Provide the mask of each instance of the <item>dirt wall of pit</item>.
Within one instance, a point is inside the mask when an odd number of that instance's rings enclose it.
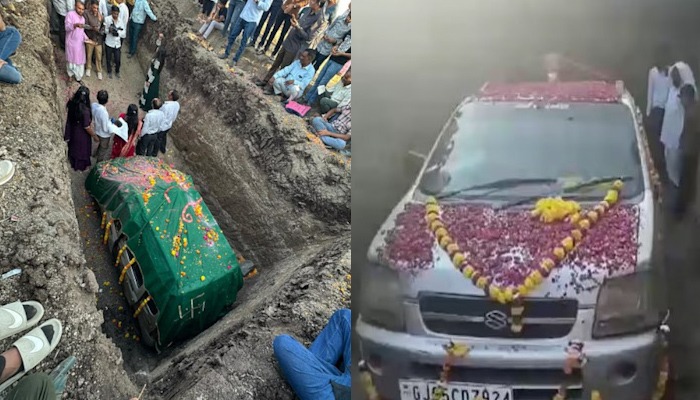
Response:
[[[161,79],[160,95],[165,97],[172,87],[181,93],[181,112],[169,135],[189,166],[201,192],[227,236],[246,254],[262,265],[269,265],[292,255],[298,250],[349,229],[350,219],[350,167],[324,149],[308,141],[306,125],[301,119],[286,113],[279,103],[260,93],[247,75],[238,70],[233,72],[221,61],[190,38],[189,27],[173,2],[151,4],[159,22],[148,22],[141,34],[139,58],[146,71],[153,52],[157,32],[164,33],[169,55]]]
[[[0,274],[15,268],[22,268],[21,276],[0,281],[0,304],[21,300],[38,300],[47,311],[43,319],[58,318],[63,324],[63,337],[57,348],[35,371],[49,371],[70,354],[78,359],[65,393],[68,399],[126,399],[138,392],[123,371],[121,353],[101,332],[102,312],[97,310],[95,294],[100,286],[87,268],[79,240],[87,240],[80,236],[70,189],[70,181],[61,118],[64,108],[57,96],[57,76],[54,70],[54,55],[48,32],[48,18],[45,2],[38,0],[28,0],[15,5],[17,12],[12,19],[23,36],[23,41],[13,59],[25,80],[18,86],[0,84],[0,159],[8,159],[17,163],[15,175],[10,182],[0,187]],[[6,349],[19,335],[0,342],[0,349]]]

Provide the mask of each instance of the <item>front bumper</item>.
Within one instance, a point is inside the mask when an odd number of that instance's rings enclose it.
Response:
[[[651,398],[658,379],[662,346],[661,336],[653,331],[637,335],[610,339],[585,341],[584,353],[589,361],[580,374],[572,377],[564,375],[565,351],[569,338],[557,339],[517,341],[476,338],[454,338],[455,342],[466,343],[472,348],[468,356],[455,362],[450,373],[450,381],[497,385],[505,385],[513,388],[514,400],[551,400],[560,385],[567,384],[568,400],[589,399],[593,390],[599,391],[603,399],[628,400],[646,400]],[[365,323],[360,316],[355,327],[360,341],[361,357],[368,361],[375,385],[382,399],[400,400],[399,379],[422,379],[436,381],[445,358],[445,352],[442,346],[449,342],[448,338],[441,337],[419,336],[385,330]]]

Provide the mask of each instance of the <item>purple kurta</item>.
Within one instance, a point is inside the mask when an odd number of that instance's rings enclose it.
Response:
[[[85,41],[89,39],[82,28],[75,28],[74,24],[85,24],[85,19],[73,10],[66,15],[65,20],[66,41],[65,48],[66,62],[78,65],[82,65],[86,64],[86,58]]]

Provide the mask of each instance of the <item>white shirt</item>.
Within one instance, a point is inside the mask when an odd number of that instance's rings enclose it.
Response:
[[[679,97],[680,90],[672,85],[669,90],[661,130],[661,142],[664,144],[665,148],[672,149],[679,149],[679,143],[684,123],[684,110]]]
[[[160,110],[151,109],[146,115],[143,120],[143,124],[141,132],[141,137],[151,134],[155,134],[161,131],[161,127],[165,118],[165,114]]]
[[[648,79],[648,90],[646,115],[649,116],[652,108],[665,108],[668,96],[669,89],[671,86],[671,80],[667,73],[661,71],[656,67],[650,68]]]
[[[118,4],[118,6],[120,10],[119,17],[119,21],[124,24],[122,25],[125,27],[127,26],[129,18],[129,10],[127,5],[126,2],[121,2],[123,3]],[[110,14],[106,14],[108,15],[112,14],[111,13],[111,6],[110,8]]]
[[[102,14],[103,18],[105,18],[110,15],[111,15],[111,4],[108,6],[107,0],[99,0],[99,4],[98,8],[100,13]]]
[[[55,10],[58,14],[64,17],[66,16],[68,12],[74,10],[75,6],[75,0],[53,0],[52,2]]]
[[[109,48],[117,49],[121,47],[121,39],[126,37],[126,24],[121,21],[121,13],[119,18],[115,23],[111,15],[107,16],[104,20],[105,31],[106,35],[105,42],[106,46],[111,47]],[[112,25],[116,26],[119,31],[119,36],[113,36],[109,30]]]
[[[180,109],[180,104],[176,101],[165,101],[160,109],[164,115],[163,124],[161,127],[161,131],[165,131],[171,129],[172,125],[177,117]]]
[[[95,133],[102,138],[110,138],[114,132],[118,129],[111,121],[107,110],[105,106],[95,102],[91,106],[93,116],[93,120],[95,129]]]

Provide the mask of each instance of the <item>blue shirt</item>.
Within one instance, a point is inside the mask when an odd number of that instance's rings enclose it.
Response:
[[[257,0],[257,4],[255,0],[248,0],[242,11],[241,10],[240,18],[247,22],[252,22],[259,23],[264,12],[269,10],[272,0]]]
[[[311,63],[305,67],[302,66],[299,60],[295,60],[292,64],[280,70],[272,76],[276,79],[283,78],[286,80],[293,80],[295,85],[299,86],[302,91],[309,85],[315,74],[315,69]]]
[[[147,0],[135,0],[134,6],[131,14],[131,18],[134,23],[142,24],[144,23],[147,15],[151,20],[156,21],[157,19],[151,9],[149,4]]]

